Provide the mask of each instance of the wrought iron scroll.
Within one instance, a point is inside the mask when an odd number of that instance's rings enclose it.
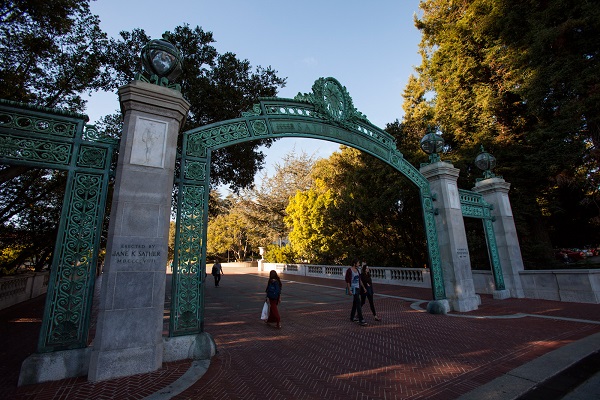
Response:
[[[176,243],[173,277],[170,336],[200,332],[203,324],[203,274],[206,264],[206,237],[210,160],[212,150],[244,142],[266,138],[289,137],[306,137],[332,141],[353,147],[375,156],[398,170],[419,187],[421,197],[430,263],[434,299],[445,299],[445,293],[434,216],[433,201],[428,182],[415,167],[408,163],[397,149],[394,137],[370,123],[366,117],[355,109],[345,87],[333,78],[321,78],[313,84],[312,93],[297,95],[294,99],[272,98],[263,98],[240,118],[208,125],[184,132],[183,145],[180,157],[181,170],[178,179],[178,199]],[[198,261],[193,254],[202,254]]]
[[[463,217],[466,217],[482,219],[490,263],[494,279],[496,290],[504,290],[505,286],[502,269],[493,226],[494,217],[490,214],[493,206],[485,201],[482,194],[466,190],[459,189],[459,193]]]
[[[58,169],[67,171],[67,182],[48,286],[47,297],[38,344],[38,352],[45,352],[86,347],[88,343],[88,334],[96,267],[110,174],[111,160],[118,144],[117,140],[104,136],[91,126],[86,126],[87,116],[70,112],[27,105],[0,99],[0,163],[24,165],[34,168]]]

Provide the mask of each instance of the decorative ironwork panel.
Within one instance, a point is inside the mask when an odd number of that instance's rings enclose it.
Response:
[[[497,290],[504,290],[505,286],[503,276],[493,225],[494,219],[490,213],[494,206],[486,202],[482,194],[466,190],[459,189],[459,193],[463,217],[480,218],[483,222],[489,258],[494,278],[495,284]]]
[[[105,181],[102,175],[94,174],[76,173],[69,183],[64,201],[63,214],[57,242],[63,244],[56,251],[52,268],[45,315],[39,345],[40,351],[53,351],[87,346],[87,335],[93,292],[99,234],[97,227],[102,225],[103,207],[102,197],[105,192]]]
[[[10,135],[2,135],[0,138],[0,157],[16,161],[21,161],[41,163],[59,164],[63,166],[69,166],[74,146],[71,143],[59,142],[20,136]]]
[[[171,316],[170,325],[170,336],[175,336],[201,332],[203,324],[203,282],[202,277],[204,272],[205,258],[205,239],[206,235],[205,214],[207,210],[207,184],[198,186],[186,184],[181,184],[179,194],[180,198],[177,213],[176,250],[173,272]]]
[[[111,160],[119,141],[106,136],[85,123],[88,119],[85,115],[23,104],[0,99],[0,162],[7,164],[17,164],[35,167],[68,170],[68,177],[62,211],[48,286],[47,297],[37,351],[43,352],[86,347],[98,251],[108,188]]]
[[[431,280],[434,300],[441,300],[446,298],[444,281],[439,248],[435,218],[435,214],[433,206],[433,199],[429,196],[425,196],[421,191],[421,196],[427,242],[429,256],[431,275]]]
[[[86,168],[99,169],[101,170],[105,168],[107,160],[109,160],[108,153],[109,149],[94,146],[82,145],[80,148],[77,163],[78,167]]]
[[[71,122],[57,119],[50,116],[39,116],[18,112],[19,111],[0,110],[0,127],[15,130],[56,136],[68,138],[74,138],[78,130],[78,122]],[[11,104],[18,106],[16,102]],[[5,103],[7,102],[0,102],[0,104]]]
[[[502,269],[501,267],[500,258],[495,237],[492,220],[488,218],[483,219],[484,230],[486,238],[490,261],[492,269],[496,290],[504,290],[505,286]]]

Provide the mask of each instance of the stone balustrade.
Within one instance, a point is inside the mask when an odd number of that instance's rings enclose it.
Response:
[[[41,295],[47,292],[49,277],[49,272],[40,272],[36,273],[29,273],[16,276],[0,277],[0,310]]]
[[[535,270],[521,271],[519,275],[526,298],[600,304],[600,269],[571,269],[569,270]],[[417,287],[431,288],[430,273],[429,269],[423,268],[392,268],[370,267],[373,281],[381,283]],[[281,273],[296,275],[311,276],[343,280],[345,272],[348,266],[330,266],[301,264],[265,263],[261,261],[258,264],[258,271],[268,271],[273,269]],[[476,294],[493,294],[495,287],[491,271],[472,270]]]
[[[431,288],[429,269],[423,268],[392,268],[374,267],[370,266],[371,275],[374,282],[403,285],[407,286]],[[264,263],[259,262],[259,271],[266,271],[275,270],[281,273],[293,275],[312,276],[343,280],[348,266],[339,266],[300,264]]]

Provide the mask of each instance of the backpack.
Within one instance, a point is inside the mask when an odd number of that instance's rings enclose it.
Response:
[[[279,283],[275,280],[272,280],[269,284],[267,288],[267,297],[270,299],[278,299],[280,294],[281,290]]]

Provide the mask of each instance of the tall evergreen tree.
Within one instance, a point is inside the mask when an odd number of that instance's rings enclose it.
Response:
[[[598,188],[587,185],[588,178],[597,182],[598,164],[593,160],[598,149],[594,131],[598,96],[594,87],[598,86],[598,51],[599,4],[583,0],[575,1],[552,0],[544,2],[505,0],[429,0],[421,2],[422,16],[416,20],[416,26],[423,32],[421,47],[423,62],[418,71],[418,81],[427,83],[433,108],[434,122],[442,131],[450,149],[449,157],[464,171],[473,172],[472,160],[481,144],[498,158],[498,171],[512,185],[511,196],[524,256],[530,267],[551,257],[551,233],[558,216],[552,212],[566,206],[559,194],[565,181],[578,187],[587,186],[587,200],[598,198]],[[588,218],[578,221],[581,228],[598,242],[598,225]],[[467,173],[460,177],[462,186],[472,185],[472,176]],[[564,243],[570,232],[553,237],[554,245]],[[570,214],[585,215],[571,208]],[[583,200],[575,208],[586,207]]]

